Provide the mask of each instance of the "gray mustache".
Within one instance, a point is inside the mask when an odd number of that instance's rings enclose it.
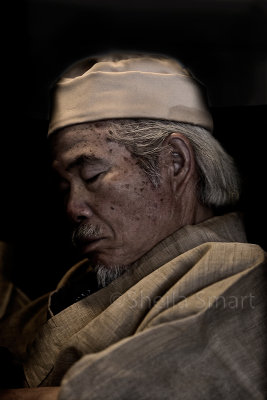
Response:
[[[82,224],[73,230],[72,235],[72,243],[74,247],[78,247],[89,240],[94,240],[100,238],[101,231],[99,226],[95,226],[90,224]]]

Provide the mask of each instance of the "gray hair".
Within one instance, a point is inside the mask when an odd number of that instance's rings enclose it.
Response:
[[[193,148],[198,171],[198,178],[197,195],[200,202],[204,205],[210,207],[220,207],[236,203],[239,199],[240,185],[239,175],[233,161],[232,157],[228,155],[217,140],[212,136],[210,132],[201,127],[186,123],[161,120],[143,119],[115,119],[108,121],[109,133],[111,139],[125,146],[137,159],[139,164],[144,170],[155,187],[158,187],[160,183],[160,176],[158,159],[161,151],[164,140],[173,132],[180,132],[188,139]]]

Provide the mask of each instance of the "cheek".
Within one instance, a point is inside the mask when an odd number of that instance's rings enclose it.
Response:
[[[137,173],[133,173],[127,168],[121,168],[119,172],[115,172],[108,175],[104,181],[102,186],[97,194],[95,203],[100,217],[104,218],[108,222],[122,227],[131,224],[131,228],[135,231],[143,226],[147,227],[151,224],[156,224],[159,219],[162,220],[162,215],[164,200],[164,195],[160,189],[155,189],[147,177]]]
[[[112,182],[112,184],[106,185],[97,195],[95,201],[96,209],[107,217],[115,218],[122,224],[126,219],[130,222],[140,220],[139,214],[141,213],[145,214],[145,210],[149,210],[150,206],[150,198],[144,189],[144,185],[133,185],[127,182],[123,183],[119,182]]]
[[[162,204],[153,191],[148,191],[142,186],[134,186],[132,187],[128,184],[126,184],[117,191],[110,193],[109,200],[109,214],[112,218],[113,214],[120,225],[127,225],[131,224],[131,228],[135,231],[138,229],[142,229],[146,230],[151,225],[153,226],[163,219],[163,211],[161,205]]]

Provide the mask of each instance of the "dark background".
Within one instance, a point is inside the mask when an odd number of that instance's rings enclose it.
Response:
[[[77,259],[69,248],[67,229],[50,178],[46,143],[49,87],[61,72],[71,63],[80,58],[108,50],[137,50],[164,53],[176,57],[189,66],[208,88],[211,108],[215,124],[214,134],[235,159],[241,174],[243,185],[242,197],[237,209],[243,213],[249,241],[260,244],[266,249],[266,181],[267,85],[267,2],[263,0],[185,0],[181,1],[71,0],[33,0],[26,2],[12,3],[3,40],[2,54],[6,50],[2,63],[6,69],[1,78],[1,87],[7,86],[4,97],[6,107],[2,109],[1,152],[1,192],[0,239],[8,242],[12,247],[12,277],[30,296],[35,297],[53,288],[60,277]]]

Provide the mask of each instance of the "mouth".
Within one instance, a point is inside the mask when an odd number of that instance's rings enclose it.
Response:
[[[93,239],[88,239],[85,241],[79,243],[79,249],[84,256],[86,254],[92,252],[96,250],[99,244],[104,238],[91,238]]]

